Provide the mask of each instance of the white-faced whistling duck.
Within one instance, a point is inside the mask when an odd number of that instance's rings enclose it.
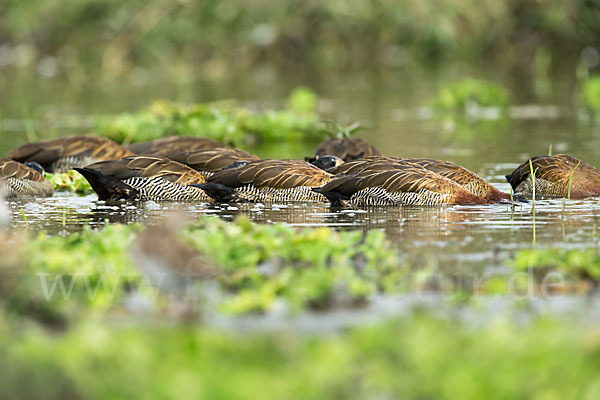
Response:
[[[9,154],[9,158],[21,162],[38,162],[46,171],[54,173],[59,172],[65,172],[76,167],[82,167],[95,162],[105,160],[113,160],[135,154],[122,146],[108,139],[96,136],[89,135],[75,135],[25,144],[13,150]]]
[[[74,168],[86,178],[98,196],[99,200],[106,200],[110,201],[123,199],[132,200],[177,201],[209,201],[204,191],[191,185],[204,183],[207,179],[203,174],[185,165],[162,157],[148,156],[129,156],[119,160],[103,161],[92,164],[82,168]]]
[[[535,174],[535,187],[536,197],[568,197],[570,188],[570,198],[582,198],[600,195],[600,170],[572,156],[564,154],[559,154],[552,156],[540,156],[531,158],[531,165],[529,160],[517,167],[511,174],[506,176],[515,193],[522,196],[531,197],[533,193],[533,186],[531,176],[531,167]]]
[[[377,206],[384,205],[419,205],[430,206],[450,204],[489,204],[508,200],[509,195],[499,191],[476,174],[466,169],[444,161],[425,159],[403,159],[388,157],[370,157],[343,164],[327,171],[339,177],[315,191],[325,195],[335,205]]]
[[[219,202],[304,202],[317,201],[326,202],[327,198],[311,189],[322,186],[334,179],[333,175],[304,161],[296,160],[275,160],[267,159],[254,161],[234,168],[228,168],[215,173],[207,179],[207,183],[196,185],[204,190],[208,195]]]
[[[0,159],[0,192],[8,198],[27,196],[38,197],[45,197],[52,196],[53,192],[53,188],[49,181],[45,177],[44,170],[38,163],[32,162],[25,164],[9,159]]]
[[[491,202],[505,202],[510,200],[510,195],[500,191],[477,174],[465,168],[446,161],[423,158],[403,158],[377,156],[373,157],[368,157],[327,170],[335,175],[342,174],[347,175],[366,170],[384,170],[395,167],[397,165],[414,165],[436,173],[455,182],[474,194]]]

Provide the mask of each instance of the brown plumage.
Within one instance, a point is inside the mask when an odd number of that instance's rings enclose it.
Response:
[[[9,158],[22,162],[38,162],[47,172],[65,172],[76,167],[82,167],[97,161],[117,159],[134,154],[122,146],[108,139],[91,135],[75,135],[25,144],[13,150],[9,154]]]
[[[461,185],[437,173],[426,169],[416,164],[395,162],[387,162],[380,160],[370,169],[366,167],[362,169],[354,168],[354,172],[350,175],[339,177],[317,190],[326,196],[335,205],[343,205],[348,204],[361,206],[368,205],[422,205],[429,206],[449,204],[489,204],[489,201],[472,193]],[[351,165],[347,170],[353,170]]]
[[[161,157],[149,156],[129,156],[119,160],[109,161],[104,161],[89,165],[84,168],[76,168],[90,183],[100,200],[114,200],[125,199],[138,200],[204,201],[208,200],[203,191],[189,185],[205,183],[207,177],[186,165]]]
[[[260,160],[259,157],[251,153],[235,148],[225,147],[221,148],[191,151],[177,151],[172,153],[168,153],[163,156],[189,166],[202,173],[208,176],[215,172],[227,167],[231,166],[235,163],[248,162]]]
[[[129,150],[137,154],[144,155],[166,156],[169,154],[174,154],[182,152],[187,152],[210,149],[228,147],[222,143],[212,139],[200,137],[186,136],[171,136],[154,140],[154,141],[135,143],[128,146]]]
[[[567,197],[569,193],[569,182],[572,174],[570,197],[575,198],[582,198],[600,195],[600,170],[572,156],[564,154],[559,154],[552,156],[540,156],[531,158],[532,167],[535,173],[536,189],[536,197]],[[511,174],[506,177],[516,194],[531,197],[533,193],[530,164],[528,160],[515,169]]]
[[[374,146],[359,138],[346,137],[344,138],[332,138],[325,141],[319,145],[315,152],[314,158],[306,161],[312,161],[326,155],[331,155],[336,156],[347,162],[371,156],[377,156],[381,154]]]
[[[0,159],[0,191],[8,198],[27,196],[45,197],[52,196],[53,192],[52,186],[45,177],[44,174],[22,163],[9,159]]]
[[[338,167],[328,170],[335,175],[340,174],[350,174],[368,170],[372,171],[379,170],[384,171],[397,166],[402,166],[413,165],[438,174],[462,186],[475,195],[492,202],[506,201],[510,199],[510,195],[500,191],[484,179],[475,173],[465,168],[446,161],[423,158],[402,158],[375,156],[343,164]]]
[[[209,177],[206,184],[198,186],[206,190],[207,194],[217,200],[228,202],[234,201],[243,202],[277,202],[300,201],[326,201],[325,197],[312,191],[312,188],[321,186],[333,179],[332,175],[304,161],[294,160],[274,160],[269,159],[254,161],[240,167],[222,170]]]

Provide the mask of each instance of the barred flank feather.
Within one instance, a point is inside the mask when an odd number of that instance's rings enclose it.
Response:
[[[146,178],[141,178],[137,177],[122,181],[133,188],[137,190],[139,200],[167,201],[179,201],[183,202],[198,201],[205,202],[211,200],[201,189],[188,185],[183,185],[170,182],[160,177]]]
[[[7,198],[11,198],[24,196],[45,197],[52,196],[53,192],[52,185],[46,179],[43,174],[19,162],[7,159],[0,159],[0,189]]]
[[[203,188],[209,196],[218,201],[229,202],[311,202],[317,201],[322,202],[327,201],[326,197],[312,189],[321,186],[333,179],[332,175],[304,161],[294,160],[256,160],[239,167],[220,171],[209,177],[206,184],[201,184],[197,186]]]
[[[165,201],[209,201],[208,197],[203,190],[191,185],[205,183],[206,179],[204,175],[185,165],[161,157],[145,156],[130,156],[120,160],[99,162],[86,167],[77,169],[88,181],[101,200],[117,200],[121,199]]]

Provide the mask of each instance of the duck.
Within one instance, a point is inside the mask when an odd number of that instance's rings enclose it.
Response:
[[[210,176],[216,172],[225,168],[230,168],[237,167],[252,161],[261,160],[258,156],[243,150],[231,147],[218,148],[190,151],[181,151],[179,150],[163,154],[164,157],[186,165],[200,172],[206,176]]]
[[[208,177],[206,183],[194,185],[204,190],[208,196],[219,202],[227,203],[232,202],[259,202],[263,203],[282,202],[328,202],[327,198],[323,195],[312,190],[322,186],[334,179],[334,175],[305,161],[297,160],[286,160],[262,159],[249,162],[243,165],[221,170]]]
[[[190,136],[168,136],[151,141],[134,143],[127,146],[128,150],[139,155],[146,155],[165,156],[168,154],[174,154],[182,152],[229,147],[218,141],[209,138]]]
[[[373,157],[346,163],[328,170],[337,177],[323,186],[313,190],[327,197],[331,204],[335,206],[397,206],[401,205],[432,206],[463,204],[492,204],[497,202],[496,194],[490,194],[481,189],[481,179],[476,174],[450,163],[427,159],[402,159],[390,157]],[[475,191],[488,194],[486,196],[478,195]],[[467,178],[477,182],[472,184]]]
[[[455,182],[438,174],[417,166],[405,164],[378,170],[365,170],[355,174],[338,177],[327,184],[313,190],[326,196],[333,206],[397,206],[402,205],[431,206],[461,204],[490,204],[491,202],[474,194]]]
[[[41,165],[45,171],[52,173],[61,173],[66,172],[76,167],[82,167],[98,161],[119,159],[126,156],[134,155],[134,153],[122,146],[106,138],[93,135],[74,135],[53,139],[40,141],[26,144],[14,149],[9,153],[8,157],[16,161],[23,162],[35,162]]]
[[[87,166],[74,169],[83,175],[97,194],[99,200],[105,201],[126,200],[144,201],[148,200],[159,201],[209,201],[210,199],[204,191],[191,185],[206,183],[206,176],[190,167],[163,157],[153,156],[138,156],[125,157],[118,160],[101,161]]]
[[[353,137],[343,137],[339,138],[330,138],[321,143],[316,150],[313,157],[305,157],[306,162],[314,163],[324,156],[335,156],[346,162],[352,161],[371,156],[381,156],[381,154],[374,146],[362,139]]]
[[[5,157],[0,160],[0,190],[6,198],[12,198],[28,196],[37,197],[47,197],[52,196],[54,191],[51,183],[46,179],[44,169],[40,164],[33,162],[21,163]]]
[[[427,170],[438,174],[460,185],[473,194],[483,198],[491,202],[509,202],[511,199],[510,194],[500,191],[484,179],[477,174],[463,167],[447,161],[427,158],[404,158],[377,156],[373,156],[352,162],[343,164],[327,170],[335,175],[342,174],[350,174],[366,170],[385,169],[399,165],[414,165]]]
[[[533,194],[533,183],[531,177],[531,167],[535,173],[535,189],[536,197],[564,198],[568,197],[575,198],[595,197],[600,195],[600,171],[592,165],[588,164],[573,156],[566,154],[558,154],[551,156],[538,156],[531,158],[520,165],[510,174],[505,176],[515,194],[531,198]]]

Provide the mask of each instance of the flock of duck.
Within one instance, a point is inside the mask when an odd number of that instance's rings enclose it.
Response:
[[[533,157],[515,169],[507,178],[513,189],[514,196],[500,191],[474,172],[449,162],[434,159],[386,157],[364,140],[350,137],[327,140],[318,147],[313,157],[302,160],[263,159],[247,151],[227,146],[215,140],[199,137],[175,136],[123,146],[105,138],[92,135],[77,135],[25,144],[11,151],[6,158],[0,158],[0,191],[10,198],[25,196],[50,197],[54,190],[45,177],[45,172],[65,172],[72,169],[82,173],[102,201],[123,200],[249,202],[328,202],[336,206],[369,206],[483,204],[500,203],[533,196],[534,189],[537,197],[563,197],[580,198],[600,195],[600,171],[570,155],[561,155]]]

